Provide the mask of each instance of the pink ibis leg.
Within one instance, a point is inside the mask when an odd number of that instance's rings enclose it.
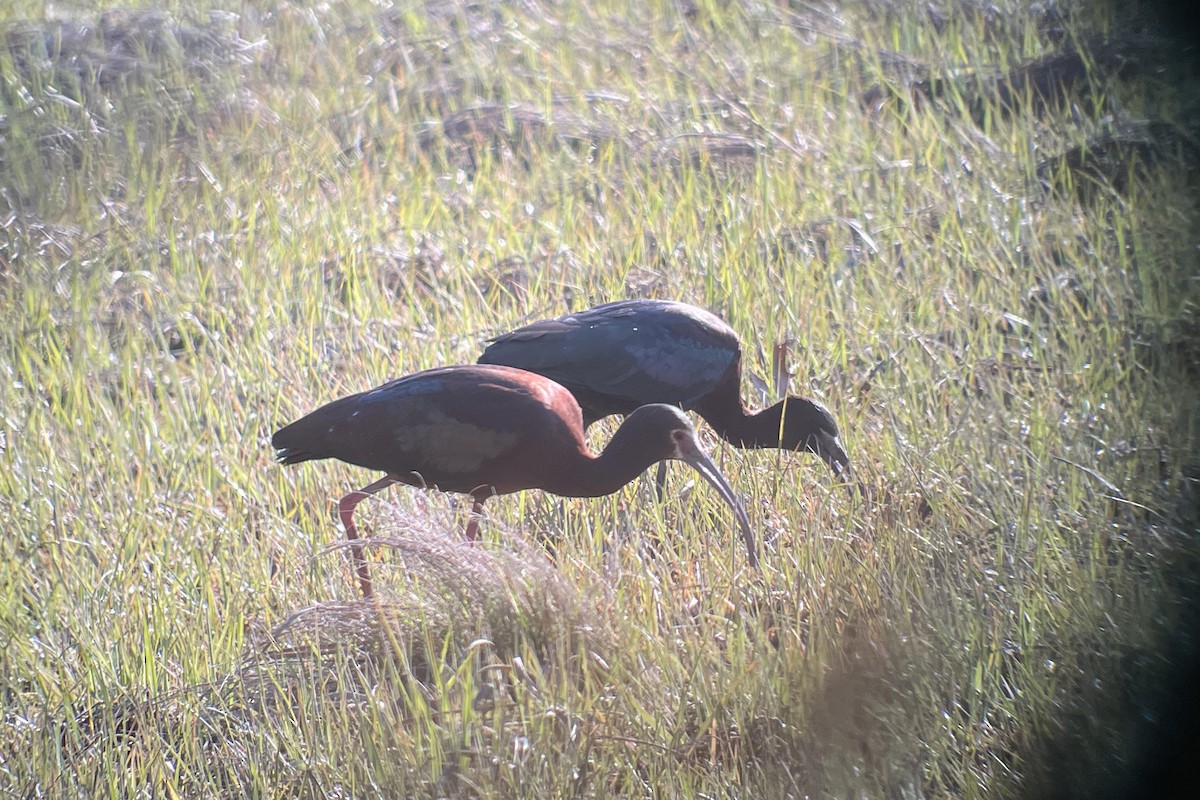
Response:
[[[472,496],[473,501],[473,505],[470,519],[467,525],[464,538],[473,543],[478,540],[478,536],[479,518],[482,513],[483,503],[482,499]]]
[[[398,481],[394,478],[387,476],[369,485],[342,497],[338,505],[339,518],[345,530],[346,538],[354,543],[359,539],[353,518],[354,510],[358,503],[382,489]],[[361,544],[351,544],[352,557],[364,597],[369,598],[374,594],[367,562]]]

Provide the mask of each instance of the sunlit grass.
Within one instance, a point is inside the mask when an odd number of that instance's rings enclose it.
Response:
[[[0,789],[22,796],[982,796],[1090,789],[1127,778],[1120,760],[1170,672],[1171,639],[1194,589],[1198,339],[1196,205],[1186,147],[1107,182],[1038,165],[1132,116],[1183,125],[1192,107],[1170,72],[1091,76],[1074,106],[1002,108],[968,79],[963,64],[1002,74],[1056,47],[1120,29],[1109,9],[1077,7],[1056,21],[1018,4],[849,3],[835,9],[727,4],[375,4],[351,0],[320,6],[267,3],[226,15],[174,4],[166,17],[91,16],[25,3],[0,13],[6,30],[59,31],[83,21],[108,37],[67,57],[42,39],[34,59],[14,35],[0,61],[0,509],[8,523],[0,544]],[[856,500],[812,457],[734,449],[699,430],[748,506],[765,551],[762,575],[749,571],[730,511],[685,469],[671,469],[663,504],[646,478],[607,499],[566,501],[534,491],[488,502],[481,552],[451,546],[467,511],[447,497],[397,486],[361,505],[382,601],[358,604],[330,504],[376,476],[332,461],[280,468],[268,444],[274,429],[329,400],[429,366],[473,362],[487,337],[525,322],[621,297],[679,298],[720,312],[744,337],[744,394],[755,407],[772,400],[772,350],[787,339],[791,391],[820,398],[836,415],[863,490]],[[436,568],[417,557],[411,534],[445,544]],[[325,638],[293,640],[298,609]],[[589,434],[598,451],[617,426],[610,420]],[[921,94],[925,77],[947,79],[937,98]],[[876,109],[863,97],[888,86]]]

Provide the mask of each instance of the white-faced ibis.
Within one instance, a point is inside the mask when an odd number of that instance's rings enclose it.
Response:
[[[651,404],[632,410],[603,452],[594,456],[585,445],[582,411],[570,391],[543,376],[511,367],[470,365],[438,368],[399,378],[373,390],[340,398],[275,432],[271,441],[284,465],[328,457],[386,473],[385,477],[340,499],[339,514],[349,540],[358,539],[352,512],[361,500],[395,482],[471,495],[475,506],[465,536],[475,540],[481,506],[489,496],[536,488],[567,497],[596,497],[614,493],[658,460],[684,460],[712,485],[735,512],[753,567],[758,565],[756,545],[746,512],[722,474],[702,450],[687,416],[671,405]],[[364,596],[372,595],[371,579],[360,547],[352,548]]]
[[[740,396],[742,350],[738,337],[727,323],[705,310],[679,302],[643,299],[607,303],[581,312],[532,323],[493,339],[478,361],[482,364],[503,364],[542,374],[565,386],[580,403],[586,426],[610,414],[627,414],[645,403],[668,403],[700,414],[721,437],[739,448],[778,448],[811,452],[821,457],[838,476],[848,476],[850,463],[839,441],[836,421],[823,404],[793,395],[757,413],[749,411]]]

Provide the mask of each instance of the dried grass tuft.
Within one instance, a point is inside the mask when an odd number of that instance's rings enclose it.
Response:
[[[1125,120],[1091,136],[1084,142],[1043,160],[1037,165],[1037,175],[1043,189],[1050,191],[1068,191],[1073,187],[1080,200],[1084,201],[1113,192],[1124,195],[1128,190],[1133,176],[1147,176],[1153,168],[1171,162],[1193,170],[1200,162],[1200,147],[1182,127],[1156,120]]]
[[[347,649],[366,654],[386,652],[398,643],[411,642],[424,635],[439,641],[447,636],[464,644],[484,637],[502,654],[512,654],[522,643],[547,659],[564,651],[606,649],[606,637],[597,613],[584,599],[584,594],[561,575],[539,547],[502,535],[497,543],[471,544],[444,530],[434,530],[422,517],[406,515],[393,535],[371,538],[369,548],[386,550],[391,561],[374,565],[378,597],[366,600],[323,603],[300,609],[273,630],[265,651],[289,653],[314,648],[321,653]]]
[[[530,155],[551,146],[568,149],[584,154],[610,143],[618,143],[620,138],[615,127],[601,120],[585,118],[557,108],[545,113],[527,104],[509,104],[487,101],[467,106],[445,116],[440,125],[425,129],[420,135],[420,146],[426,150],[444,149],[451,158],[473,169],[481,152],[489,150],[497,155],[516,158],[528,167]]]
[[[169,71],[179,69],[203,80],[211,79],[223,67],[243,68],[253,63],[265,49],[265,43],[248,41],[239,35],[237,14],[213,11],[207,21],[196,25],[178,21],[168,14],[158,10],[109,9],[93,21],[83,17],[57,21],[19,22],[6,29],[3,44],[19,76],[37,93],[42,89],[79,101],[97,113],[103,108],[103,96],[123,92],[141,81],[162,80]]]
[[[893,56],[885,67],[894,74],[892,81],[872,85],[862,94],[861,105],[874,113],[881,110],[890,102],[905,96],[917,109],[928,103],[936,103],[944,112],[963,107],[978,124],[983,124],[991,108],[1004,117],[1028,109],[1038,116],[1060,111],[1077,102],[1087,109],[1095,111],[1104,100],[1104,92],[1098,90],[1114,79],[1128,79],[1157,65],[1162,42],[1154,37],[1132,34],[1111,39],[1092,38],[1078,45],[1066,46],[1042,56],[1017,64],[1005,72],[986,68],[953,75],[936,75],[928,68],[911,59]],[[962,107],[950,100],[956,95],[962,96]]]

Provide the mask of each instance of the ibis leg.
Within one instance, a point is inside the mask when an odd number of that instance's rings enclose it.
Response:
[[[482,512],[483,504],[483,500],[473,497],[473,505],[470,518],[465,531],[465,538],[472,543],[478,540],[478,531],[479,519]]]
[[[655,483],[656,489],[656,498],[659,503],[663,502],[666,477],[667,462],[665,460],[659,462],[656,474],[656,479]]]
[[[394,478],[388,476],[356,491],[348,493],[338,503],[339,518],[344,528],[347,539],[355,542],[359,539],[353,518],[354,510],[358,503],[382,489],[396,482]],[[367,563],[361,544],[352,544],[351,551],[354,564],[364,597],[370,598],[374,593]]]

